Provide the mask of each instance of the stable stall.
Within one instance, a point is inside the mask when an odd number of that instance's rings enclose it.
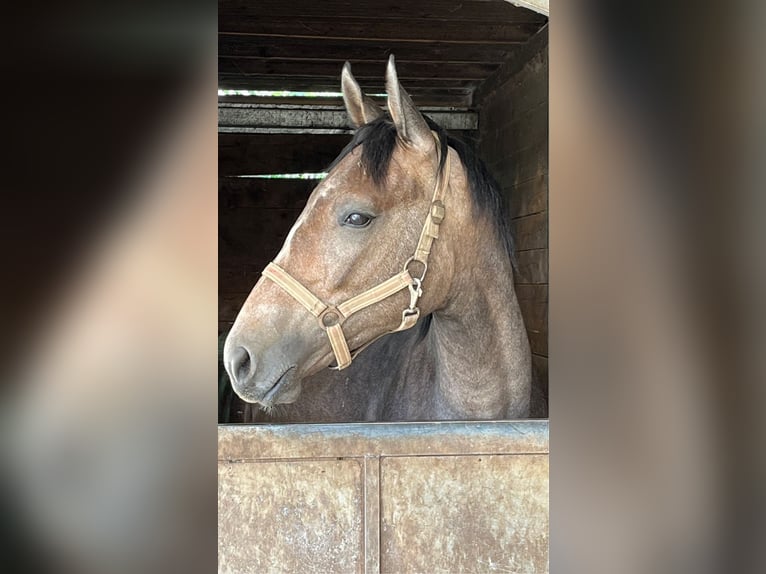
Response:
[[[531,347],[534,374],[533,417],[547,418],[548,308],[548,63],[547,2],[489,0],[403,2],[399,0],[296,2],[226,0],[219,2],[219,337],[222,341],[263,268],[273,259],[325,169],[350,139],[350,127],[339,92],[341,67],[347,59],[364,91],[385,106],[384,71],[389,54],[395,54],[400,81],[426,115],[473,147],[502,186],[515,245],[515,286]],[[517,422],[317,425],[222,425],[219,437],[219,569],[223,571],[446,571],[454,567],[462,571],[547,572],[547,420]],[[247,423],[251,410],[232,393],[221,369],[219,417],[220,423]],[[474,508],[496,513],[492,519],[458,502],[461,496]]]

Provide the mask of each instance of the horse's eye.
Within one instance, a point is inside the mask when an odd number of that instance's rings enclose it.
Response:
[[[369,225],[373,218],[371,216],[361,213],[354,212],[350,214],[345,218],[344,223],[350,226],[355,227],[361,228],[365,227]]]

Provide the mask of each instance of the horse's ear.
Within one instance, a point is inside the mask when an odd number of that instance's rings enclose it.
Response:
[[[389,112],[396,127],[399,138],[406,143],[427,151],[435,144],[429,127],[421,113],[417,109],[408,93],[403,89],[399,83],[395,65],[394,55],[390,55],[386,72],[386,89],[388,97],[388,106]]]
[[[352,74],[350,63],[347,61],[344,65],[342,71],[342,92],[345,105],[352,122],[355,127],[359,127],[374,120],[383,115],[383,110],[372,100],[364,94]]]

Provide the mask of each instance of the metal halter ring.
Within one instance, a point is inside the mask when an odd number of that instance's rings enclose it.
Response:
[[[412,257],[408,258],[404,265],[403,269],[409,271],[409,265],[414,262],[419,263],[423,265],[423,269],[422,273],[419,277],[413,276],[413,279],[417,279],[421,282],[423,281],[426,275],[428,268],[427,262],[422,262],[424,261],[416,260],[413,255]]]
[[[345,318],[335,307],[329,307],[324,310],[318,318],[321,326],[325,330],[338,324],[342,324]]]

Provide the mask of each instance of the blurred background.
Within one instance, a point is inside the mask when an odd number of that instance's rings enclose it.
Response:
[[[3,454],[0,496],[0,570],[4,572],[212,572],[216,566],[216,244],[216,5],[209,2],[62,2],[53,6],[14,6],[3,20],[3,109],[5,177],[0,212],[3,233],[2,332],[0,348],[3,385],[0,420]]]
[[[627,2],[562,2],[551,11],[550,39],[550,266],[551,571],[587,572],[764,572],[764,463],[765,328],[764,188],[764,46],[755,29],[763,29],[764,7],[762,2]]]
[[[550,18],[550,266],[551,572],[761,572],[766,571],[764,466],[765,310],[766,69],[762,33],[766,8],[761,2],[562,2],[552,6]],[[12,7],[4,21],[3,96],[5,180],[2,198],[3,267],[0,354],[3,379],[0,568],[5,572],[211,572],[215,567],[217,350],[216,271],[216,4],[160,2]]]

